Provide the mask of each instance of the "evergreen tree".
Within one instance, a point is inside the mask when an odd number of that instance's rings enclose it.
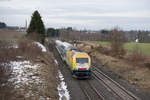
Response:
[[[0,22],[0,28],[6,28],[6,24],[4,22]]]
[[[37,33],[40,37],[40,42],[44,43],[45,33],[45,29],[44,24],[38,11],[36,10],[33,14],[31,18],[30,24],[28,29],[27,32],[28,34],[26,35],[29,35],[33,33]]]

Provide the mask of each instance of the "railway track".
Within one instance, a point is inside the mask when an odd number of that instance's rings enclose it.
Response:
[[[97,91],[96,87],[95,87],[91,84],[89,80],[83,80],[81,81],[80,79],[79,84],[82,91],[83,91],[87,98],[87,100],[105,100],[102,94],[98,91]]]
[[[86,90],[82,87],[80,86],[81,89],[87,98],[87,100],[92,100],[87,91],[88,90]]]
[[[103,85],[111,92],[118,97],[119,100],[142,100],[136,96],[129,91],[125,89],[125,88],[115,81],[113,80],[105,74],[99,69],[96,67],[98,66],[94,66],[93,75],[98,81],[103,82]]]
[[[95,87],[91,84],[89,80],[77,80],[80,87],[80,88],[84,94],[87,99],[85,100],[105,100],[104,97],[100,94],[101,93],[97,91]],[[61,57],[60,53],[57,48],[53,47],[55,48],[52,48],[58,52],[55,52],[55,56],[57,56],[62,65],[62,66],[66,66],[65,65],[62,60]],[[66,68],[68,68],[67,66]]]
[[[79,87],[83,93],[86,99],[84,100],[93,100],[90,94],[89,95],[89,91],[86,91],[88,90],[83,87],[87,86],[86,83],[82,82],[78,82],[79,86]],[[60,65],[61,63],[61,66],[65,66],[65,69],[69,70],[70,73],[70,70],[69,69],[66,65],[66,63],[65,65],[61,57],[60,53],[57,48],[53,45],[52,44],[53,48],[53,51],[55,51],[54,54],[56,58],[59,62]],[[71,97],[71,100],[75,100],[75,99]],[[79,80],[75,80],[73,81],[77,81]],[[68,74],[71,75],[71,73]],[[79,98],[81,97],[76,97]],[[74,94],[73,92],[72,94]],[[81,85],[80,86],[80,84],[81,84]],[[83,86],[83,84],[84,84],[84,85]],[[80,94],[80,91],[79,92]],[[82,96],[83,96],[83,95],[82,94]]]
[[[88,81],[88,83],[93,91],[96,93],[101,100],[105,100],[103,95],[101,93],[100,95],[100,91],[99,93],[96,88]]]

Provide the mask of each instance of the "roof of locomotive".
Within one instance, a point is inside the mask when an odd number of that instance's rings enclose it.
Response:
[[[67,51],[68,50],[75,49],[75,48],[72,44],[65,42],[63,42],[63,45]]]
[[[85,55],[89,56],[87,53],[79,51],[80,50],[72,50],[72,54],[75,55],[82,55],[80,54]]]
[[[72,52],[73,56],[80,55],[84,55],[89,56],[87,53],[83,52],[82,52],[74,47],[72,44],[65,42],[59,41],[61,40],[57,40],[55,41],[58,46],[62,46],[65,47],[63,48]]]

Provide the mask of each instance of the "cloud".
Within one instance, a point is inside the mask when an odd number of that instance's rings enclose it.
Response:
[[[117,25],[121,27],[125,27],[125,29],[137,28],[142,29],[149,29],[150,25],[150,7],[149,5],[150,1],[148,0],[113,0],[113,3],[112,0],[0,0],[3,1],[7,1],[5,2],[0,2],[0,12],[1,12],[0,16],[0,20],[5,21],[7,21],[8,24],[13,25],[21,25],[23,26],[25,21],[23,20],[27,19],[29,23],[32,14],[34,10],[39,10],[40,13],[47,27],[58,27],[71,26],[76,27],[79,29],[85,27],[93,29],[98,29],[102,28],[107,27],[109,28],[115,26],[113,25]],[[128,26],[130,26],[133,25],[131,28]]]
[[[28,13],[28,15],[32,13],[29,9],[23,8],[17,9],[9,7],[0,7],[0,9],[1,15],[0,16],[4,15],[9,15],[7,16],[12,15],[19,15],[17,14],[22,15],[27,15]]]
[[[10,0],[0,0],[0,2],[3,1],[12,1]]]

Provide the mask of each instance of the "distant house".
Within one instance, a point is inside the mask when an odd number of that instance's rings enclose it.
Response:
[[[28,30],[24,27],[20,27],[18,30],[18,31],[25,32]]]
[[[136,39],[135,42],[138,43],[139,41],[139,39]]]

